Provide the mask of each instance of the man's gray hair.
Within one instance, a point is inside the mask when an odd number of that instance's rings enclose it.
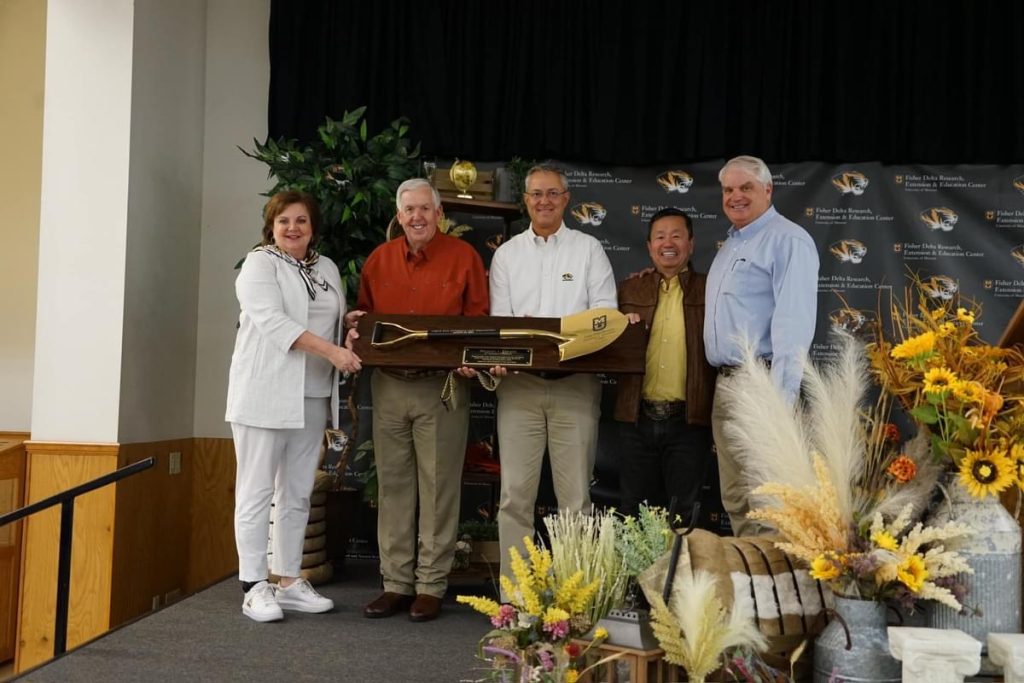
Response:
[[[766,186],[772,186],[772,176],[770,171],[764,161],[757,157],[746,155],[741,155],[728,160],[719,172],[718,177],[720,183],[725,173],[729,168],[738,168],[748,172],[754,176],[757,181]]]
[[[551,173],[558,176],[563,190],[568,190],[568,184],[566,176],[562,169],[549,162],[545,162],[540,164],[535,165],[528,170],[524,178],[524,186],[529,177],[537,173]]]
[[[397,189],[395,197],[396,203],[396,208],[400,210],[402,207],[402,196],[405,192],[417,190],[424,187],[430,189],[432,195],[435,208],[441,208],[441,199],[437,190],[432,186],[428,180],[421,178],[412,178],[401,183]]]

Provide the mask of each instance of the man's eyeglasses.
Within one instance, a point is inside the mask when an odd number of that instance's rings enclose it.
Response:
[[[553,201],[558,199],[561,195],[566,194],[567,190],[558,190],[550,189],[546,191],[537,190],[524,193],[524,196],[534,201],[539,201],[543,198]]]

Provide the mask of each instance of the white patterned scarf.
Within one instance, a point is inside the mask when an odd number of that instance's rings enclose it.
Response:
[[[283,260],[296,267],[299,274],[305,285],[311,300],[315,300],[317,291],[328,291],[328,283],[319,270],[312,268],[319,261],[319,253],[313,249],[308,250],[306,258],[300,261],[275,245],[256,246],[255,251],[263,251]]]

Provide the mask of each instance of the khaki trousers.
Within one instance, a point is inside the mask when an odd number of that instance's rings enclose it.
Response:
[[[729,516],[734,536],[752,536],[768,533],[768,529],[757,522],[747,519],[746,515],[750,510],[749,492],[752,488],[743,473],[736,456],[738,450],[727,436],[725,427],[730,417],[721,398],[725,392],[721,389],[729,382],[738,380],[719,374],[717,380],[711,418],[713,439],[716,447],[719,472],[721,497],[724,509]]]
[[[545,449],[549,452],[555,492],[559,509],[574,511],[590,510],[589,488],[596,452],[601,391],[600,380],[593,374],[575,374],[559,379],[545,380],[529,374],[521,373],[507,376],[498,387],[497,422],[501,471],[501,490],[498,519],[502,574],[511,577],[509,549],[515,545],[523,555],[523,537],[534,538],[534,514]]]
[[[439,400],[445,376],[414,379],[399,379],[375,369],[371,381],[373,400],[373,440],[379,487],[378,538],[384,590],[407,595],[424,594],[441,597],[445,594],[456,541],[461,490],[461,478],[466,448],[469,408],[467,399],[449,413]],[[463,397],[469,391],[461,386]]]

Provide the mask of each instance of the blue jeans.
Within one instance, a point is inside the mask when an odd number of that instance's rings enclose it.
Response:
[[[698,502],[712,456],[711,451],[712,438],[710,427],[686,424],[685,414],[661,420],[652,420],[641,411],[637,424],[620,423],[620,441],[622,448],[620,459],[620,483],[622,494],[622,514],[635,514],[641,502],[668,508],[672,497],[676,497],[676,513],[680,515],[684,525],[689,523],[694,503]]]

